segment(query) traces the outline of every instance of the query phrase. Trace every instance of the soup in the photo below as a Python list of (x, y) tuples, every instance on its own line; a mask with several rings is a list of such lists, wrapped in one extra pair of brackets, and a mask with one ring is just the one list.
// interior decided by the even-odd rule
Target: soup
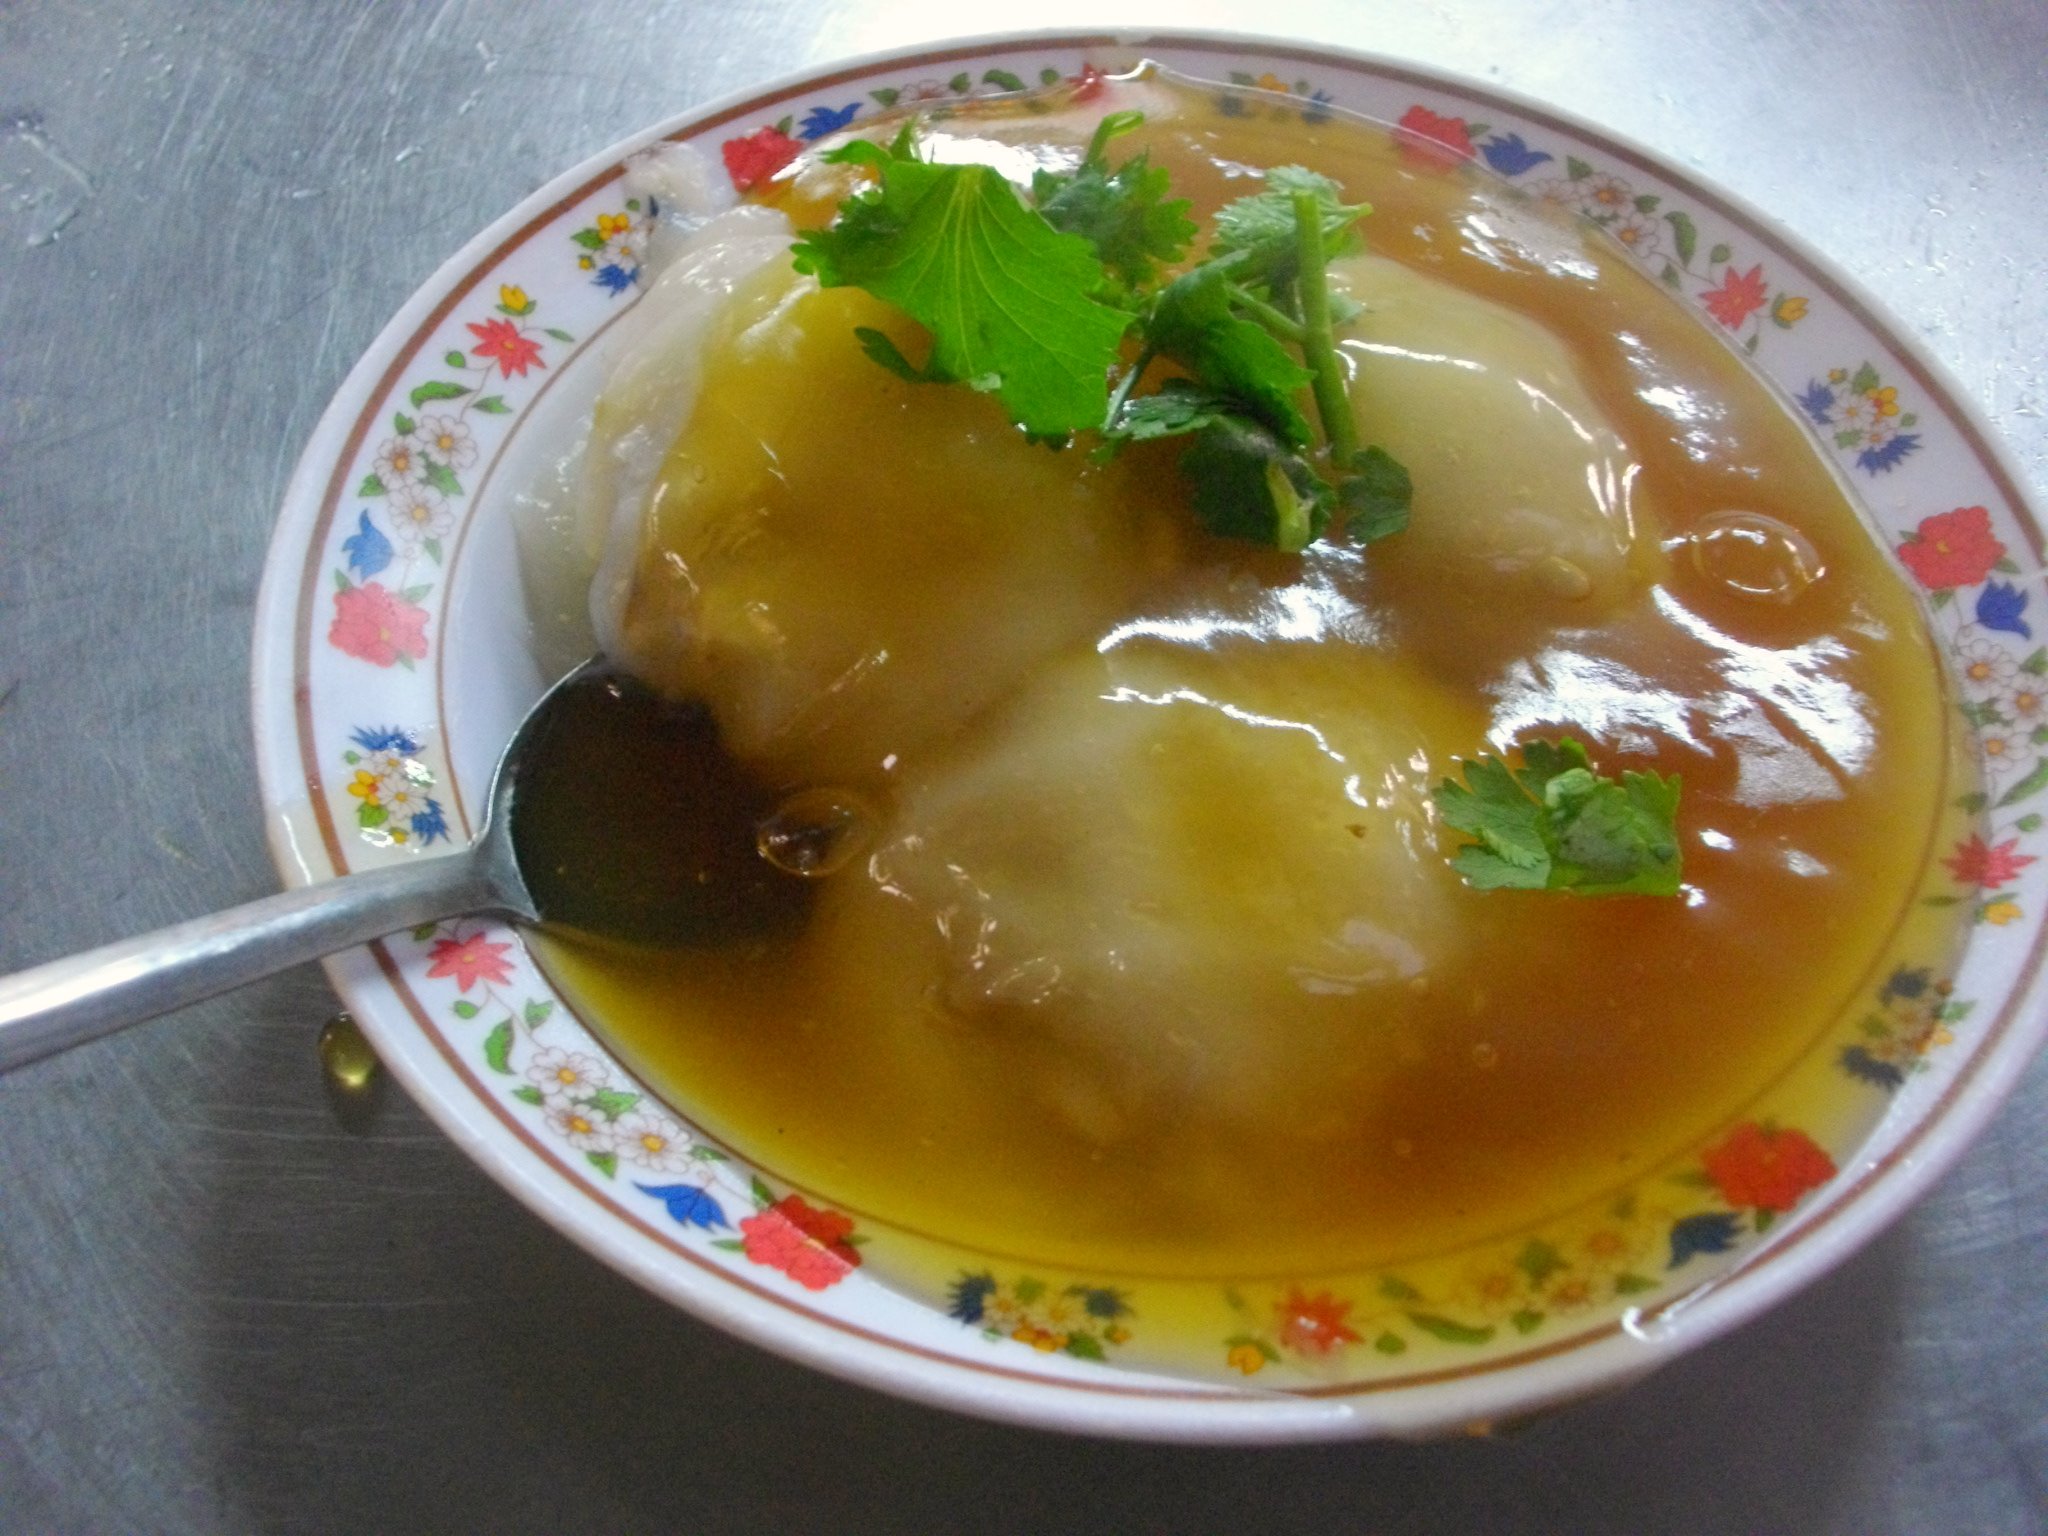
[[(1029, 439), (990, 393), (907, 380), (878, 365), (864, 329), (917, 356), (920, 328), (859, 287), (821, 287), (788, 260), (790, 230), (824, 226), (863, 172), (811, 156), (678, 245), (598, 410), (585, 488), (599, 638), (646, 681), (706, 708), (721, 747), (762, 789), (766, 853), (800, 868), (802, 920), (765, 938), (662, 953), (545, 937), (546, 964), (596, 1028), (695, 1121), (778, 1178), (869, 1220), (989, 1252), (1106, 1276), (1282, 1276), (1372, 1269), (1510, 1232), (1621, 1187), (1707, 1137), (1784, 1076), (1904, 946), (1941, 950), (1955, 915), (1915, 902), (1958, 786), (1940, 666), (1918, 615), (1806, 432), (1736, 355), (1598, 234), (1365, 122), (1220, 115), (1202, 87), (1153, 73), (1085, 103), (1058, 96), (956, 111), (919, 129), (928, 159), (987, 163), (1016, 178), (1073, 165), (1108, 109), (1143, 111), (1118, 150), (1149, 154), (1203, 227), (1277, 165), (1307, 166), (1372, 205), (1363, 250), (1331, 262), (1340, 351), (1359, 428), (1413, 476), (1410, 526), (1369, 546), (1325, 538), (1292, 553), (1211, 534), (1192, 517), (1177, 443), (1137, 442), (1110, 459)], [(1475, 889), (1460, 878), (1437, 787), (1465, 762), (1563, 736), (1585, 742), (1599, 771), (1678, 775), (1683, 887), (1670, 898)], [(1849, 1123), (1853, 1084), (1810, 1110), (1813, 1125)]]

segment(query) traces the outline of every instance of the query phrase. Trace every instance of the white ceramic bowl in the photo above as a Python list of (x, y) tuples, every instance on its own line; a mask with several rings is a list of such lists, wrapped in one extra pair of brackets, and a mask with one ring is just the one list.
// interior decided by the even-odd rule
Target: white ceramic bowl
[(951, 1285), (923, 1299), (873, 1278), (907, 1237), (748, 1166), (692, 1133), (581, 1026), (511, 933), (471, 920), (398, 937), (330, 961), (332, 979), (390, 1067), (450, 1135), (521, 1200), (605, 1262), (717, 1325), (847, 1378), (965, 1411), (1063, 1429), (1158, 1438), (1247, 1441), (1431, 1433), (1524, 1412), (1623, 1382), (1755, 1314), (1843, 1259), (1924, 1192), (1988, 1119), (2041, 1038), (2048, 837), (2033, 809), (2048, 782), (2048, 748), (2008, 725), (2048, 666), (2032, 640), (2042, 529), (1982, 420), (1924, 353), (1832, 266), (1757, 212), (1598, 128), (1500, 91), (1363, 56), (1215, 35), (1020, 35), (929, 46), (853, 61), (739, 95), (669, 120), (562, 175), (475, 238), (411, 299), (347, 379), (303, 455), (280, 518), (259, 603), (253, 696), (259, 758), (277, 862), (294, 884), (445, 849), (466, 839), (495, 753), (546, 680), (533, 658), (507, 507), (559, 432), (595, 395), (607, 330), (631, 324), (645, 211), (622, 200), (622, 159), (662, 137), (699, 142), (742, 184), (781, 165), (803, 143), (896, 103), (984, 94), (1153, 59), (1220, 85), (1219, 110), (1321, 114), (1330, 104), (1400, 126), (1413, 144), (1604, 217), (1633, 218), (1638, 256), (1805, 412), (1957, 661), (1972, 730), (1993, 737), (1982, 843), (1950, 855), (1977, 921), (1963, 959), (1946, 975), (1905, 966), (1799, 1070), (1851, 1073), (1884, 1114), (1858, 1146), (1772, 1143), (1769, 1161), (1804, 1169), (1770, 1186), (1738, 1175), (1758, 1153), (1769, 1104), (1753, 1105), (1614, 1216), (1612, 1201), (1437, 1268), (1499, 1276), (1498, 1295), (1413, 1271), (1212, 1290), (1217, 1341), (1205, 1367), (1167, 1372), (1147, 1345), (1147, 1286), (957, 1253)]

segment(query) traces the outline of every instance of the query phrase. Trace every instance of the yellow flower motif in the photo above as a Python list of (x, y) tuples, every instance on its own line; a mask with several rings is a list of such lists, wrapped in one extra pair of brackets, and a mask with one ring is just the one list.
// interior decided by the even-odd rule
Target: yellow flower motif
[(1946, 1046), (1953, 1043), (1954, 1037), (1953, 1032), (1945, 1026), (1939, 1026), (1930, 1035), (1925, 1045), (1921, 1048), (1923, 1053), (1934, 1048)]
[(1828, 377), (1830, 384), (1838, 384), (1846, 382), (1848, 375), (1846, 370), (1838, 368), (1830, 371)]
[(625, 214), (600, 214), (597, 218), (597, 228), (600, 235), (607, 240), (624, 233), (631, 227), (631, 218)]
[(1771, 313), (1775, 323), (1783, 328), (1790, 328), (1806, 315), (1810, 302), (1803, 296), (1781, 294), (1774, 303)]
[(2021, 918), (2022, 910), (2018, 904), (2009, 900), (2002, 900), (1989, 903), (1982, 911), (1983, 920), (1997, 926), (2005, 926)]
[(391, 830), (390, 835), (393, 842), (402, 844), (408, 840), (409, 832), (407, 828), (398, 827)]
[(1267, 1362), (1264, 1353), (1253, 1344), (1241, 1343), (1230, 1349), (1226, 1358), (1228, 1366), (1246, 1376), (1254, 1375), (1264, 1368)]
[(507, 313), (518, 316), (528, 313), (535, 306), (522, 287), (515, 285), (501, 285), (499, 291), (500, 306)]
[(376, 776), (364, 770), (358, 770), (346, 790), (351, 795), (364, 800), (367, 804), (378, 804), (380, 799), (379, 782)]
[(1121, 1325), (1113, 1324), (1105, 1330), (1104, 1338), (1112, 1345), (1120, 1345), (1128, 1341), (1131, 1336), (1130, 1331)]
[(594, 266), (594, 260), (590, 255), (579, 256), (579, 267), (586, 270), (591, 270)]
[(1286, 82), (1270, 72), (1265, 72), (1254, 83), (1256, 87), (1263, 90), (1285, 94), (1289, 92), (1289, 88)]
[(1896, 387), (1886, 386), (1869, 392), (1869, 397), (1878, 414), (1883, 417), (1895, 416), (1899, 414)]

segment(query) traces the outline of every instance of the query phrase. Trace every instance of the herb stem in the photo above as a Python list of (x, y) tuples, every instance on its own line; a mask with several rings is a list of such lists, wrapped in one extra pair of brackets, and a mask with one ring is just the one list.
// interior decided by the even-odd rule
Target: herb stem
[(1230, 284), (1230, 295), (1232, 302), (1281, 340), (1298, 345), (1303, 344), (1305, 332), (1302, 325), (1276, 307), (1258, 298), (1241, 284)]
[(1321, 207), (1312, 192), (1296, 191), (1292, 197), (1297, 236), (1299, 305), (1303, 319), (1300, 343), (1304, 358), (1313, 375), (1313, 390), (1332, 459), (1340, 470), (1349, 469), (1358, 449), (1356, 427), (1348, 401), (1341, 361), (1336, 351), (1325, 272), (1325, 256)]
[(1110, 400), (1104, 417), (1102, 430), (1106, 432), (1114, 428), (1132, 392), (1156, 356), (1155, 350), (1148, 344), (1142, 350), (1130, 369), (1124, 374)]

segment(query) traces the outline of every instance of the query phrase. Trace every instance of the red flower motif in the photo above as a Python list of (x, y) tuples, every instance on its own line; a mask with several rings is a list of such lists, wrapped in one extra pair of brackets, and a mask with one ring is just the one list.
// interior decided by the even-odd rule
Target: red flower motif
[(744, 193), (775, 174), (797, 157), (803, 147), (800, 141), (772, 126), (763, 128), (752, 134), (724, 141), (721, 147), (722, 156), (735, 189)]
[(1464, 119), (1439, 115), (1418, 104), (1408, 110), (1397, 124), (1396, 141), (1405, 158), (1416, 164), (1441, 169), (1452, 167), (1462, 160), (1474, 158), (1475, 150)]
[(513, 968), (505, 958), (513, 946), (508, 942), (490, 942), (479, 933), (467, 939), (444, 938), (437, 941), (430, 952), (430, 963), (427, 974), (430, 978), (454, 977), (460, 991), (466, 992), (478, 981), (503, 984), (513, 980)]
[(1278, 1333), (1280, 1342), (1284, 1347), (1313, 1356), (1325, 1356), (1343, 1345), (1360, 1341), (1361, 1335), (1348, 1326), (1345, 1320), (1352, 1308), (1352, 1302), (1339, 1300), (1326, 1291), (1310, 1296), (1295, 1286), (1278, 1308)]
[(382, 584), (374, 581), (341, 589), (336, 595), (336, 614), (329, 632), (329, 642), (348, 654), (380, 666), (390, 666), (402, 660), (423, 660), (428, 652), (425, 635), (426, 611), (387, 590)]
[(1970, 506), (1923, 519), (1911, 537), (1899, 546), (1899, 557), (1927, 589), (1937, 590), (1983, 582), (2005, 553), (2005, 546), (1993, 536), (1988, 511), (1984, 506)]
[(504, 319), (494, 318), (481, 323), (468, 323), (467, 328), (478, 340), (470, 349), (474, 355), (497, 360), (503, 377), (524, 376), (529, 367), (545, 367), (540, 343), (523, 334), (519, 327)]
[(1071, 101), (1075, 104), (1085, 104), (1099, 97), (1105, 88), (1107, 77), (1102, 70), (1090, 63), (1084, 63), (1079, 73), (1068, 79), (1067, 83), (1071, 89)]
[(1731, 264), (1724, 274), (1722, 286), (1705, 292), (1701, 297), (1703, 305), (1713, 317), (1727, 328), (1737, 328), (1768, 301), (1768, 288), (1763, 278), (1761, 264), (1755, 265), (1745, 274), (1739, 274)]
[(1702, 1160), (1707, 1174), (1730, 1206), (1773, 1212), (1790, 1211), (1804, 1194), (1835, 1176), (1836, 1168), (1828, 1153), (1802, 1132), (1790, 1129), (1773, 1129), (1751, 1122), (1737, 1127), (1719, 1146), (1706, 1153)]
[(809, 1290), (819, 1291), (839, 1282), (863, 1261), (858, 1251), (849, 1240), (855, 1223), (842, 1213), (812, 1207), (794, 1193), (740, 1223), (744, 1252), (750, 1260), (785, 1273)]
[(1974, 834), (1966, 840), (1957, 844), (1953, 855), (1943, 860), (1958, 883), (1984, 888), (1998, 888), (2010, 884), (2024, 868), (2037, 861), (2035, 856), (2017, 855), (2018, 839), (2014, 838), (1993, 847), (1986, 844), (1980, 836)]

